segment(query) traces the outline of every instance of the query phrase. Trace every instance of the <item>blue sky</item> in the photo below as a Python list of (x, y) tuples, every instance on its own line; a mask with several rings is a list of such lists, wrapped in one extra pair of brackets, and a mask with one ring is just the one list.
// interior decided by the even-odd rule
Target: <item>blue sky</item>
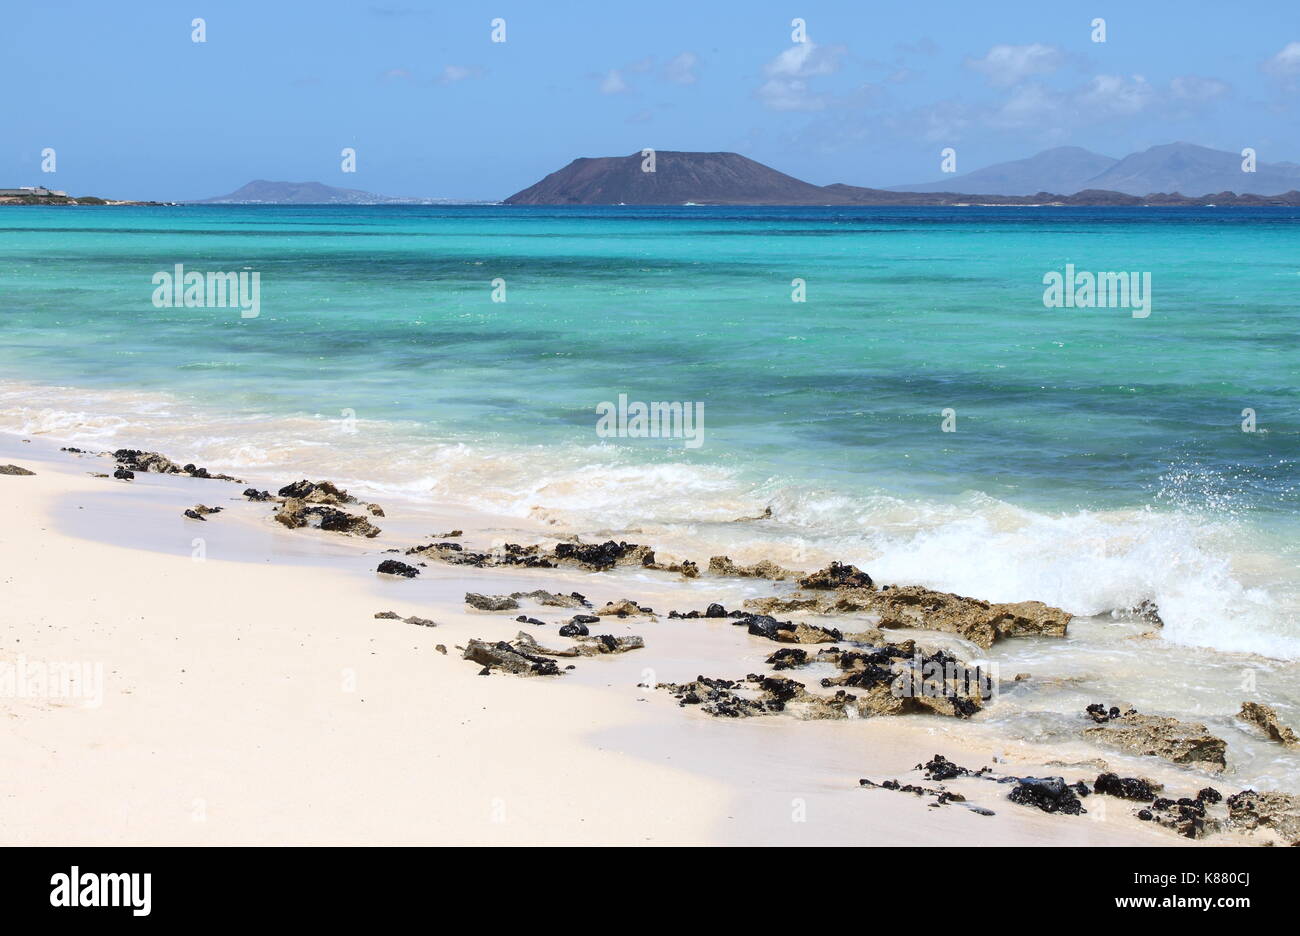
[[(1115, 156), (1178, 139), (1233, 151), (1252, 145), (1263, 162), (1300, 161), (1300, 13), (1292, 0), (1232, 4), (1204, 2), (913, 2), (573, 2), (233, 2), (229, 0), (111, 3), (10, 0), (0, 32), (0, 74), (9, 104), (0, 126), (0, 185), (43, 184), (77, 193), (136, 198), (197, 198), (223, 194), (254, 178), (320, 182), (389, 194), (494, 199), (504, 197), (579, 156), (622, 155), (643, 148), (736, 151), (817, 184), (898, 185), (937, 179), (940, 148), (956, 147), (960, 172), (1067, 143)], [(345, 145), (357, 148), (357, 173), (342, 173), (339, 152)], [(55, 147), (58, 172), (40, 173), (42, 148)], [(804, 19), (810, 43), (792, 43), (792, 18)], [(506, 43), (492, 43), (490, 20), (506, 19)], [(207, 42), (191, 42), (192, 18), (206, 19)], [(1093, 43), (1091, 21), (1105, 18), (1107, 42)]]

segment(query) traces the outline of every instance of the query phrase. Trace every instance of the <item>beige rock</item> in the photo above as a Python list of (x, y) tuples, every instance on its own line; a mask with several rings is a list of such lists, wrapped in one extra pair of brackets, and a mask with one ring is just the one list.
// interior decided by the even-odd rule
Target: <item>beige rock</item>
[(1246, 790), (1227, 798), (1229, 813), (1227, 824), (1230, 829), (1244, 831), (1269, 830), (1278, 836), (1286, 845), (1293, 846), (1300, 845), (1300, 796), (1284, 793)]
[(1248, 701), (1242, 703), (1242, 707), (1237, 717), (1260, 727), (1273, 740), (1288, 748), (1300, 748), (1300, 738), (1293, 729), (1281, 723), (1275, 711), (1268, 705)]
[(1086, 728), (1082, 732), (1086, 739), (1142, 755), (1157, 756), (1176, 764), (1217, 771), (1226, 768), (1226, 742), (1210, 734), (1204, 724), (1182, 722), (1174, 718), (1141, 714), (1131, 712)]
[(540, 645), (530, 634), (520, 631), (514, 642), (515, 647), (528, 653), (556, 657), (592, 656), (626, 652), (631, 650), (645, 648), (643, 637), (634, 635), (615, 637), (611, 635), (592, 635), (573, 638), (574, 647), (562, 649), (548, 648)]
[(709, 559), (708, 573), (719, 576), (761, 578), (780, 581), (800, 578), (804, 573), (783, 568), (770, 560), (762, 560), (750, 566), (742, 566), (737, 564), (727, 556), (714, 556)]

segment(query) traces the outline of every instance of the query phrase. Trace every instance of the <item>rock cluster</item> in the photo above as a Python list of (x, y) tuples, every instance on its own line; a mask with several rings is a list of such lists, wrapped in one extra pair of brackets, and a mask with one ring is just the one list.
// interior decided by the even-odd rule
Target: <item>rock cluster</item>
[(805, 684), (785, 677), (750, 674), (743, 681), (703, 677), (685, 684), (663, 683), (657, 685), (677, 698), (681, 706), (698, 705), (708, 714), (721, 717), (748, 717), (784, 713), (800, 719), (835, 719), (916, 713), (928, 713), (965, 718), (981, 707), (978, 696), (915, 694), (907, 691), (910, 662), (904, 663), (892, 652), (894, 648), (875, 648), (871, 652), (824, 650), (812, 657), (803, 649), (779, 651), (768, 659), (780, 668), (790, 668), (814, 661), (832, 661), (846, 672), (841, 676), (821, 680), (822, 688), (837, 688), (833, 695), (809, 693)]
[(557, 649), (542, 646), (535, 639), (525, 632), (519, 632), (515, 641), (515, 646), (546, 656), (561, 657), (580, 657), (613, 654), (644, 648), (644, 639), (636, 635), (617, 637), (606, 634), (589, 636), (585, 634), (576, 637), (572, 647)]
[(488, 675), (495, 668), (517, 675), (526, 676), (548, 676), (561, 675), (562, 672), (554, 661), (515, 646), (505, 641), (490, 642), (472, 638), (463, 651), (463, 658), (479, 664), (483, 667), (479, 675)]
[(1088, 713), (1096, 723), (1081, 732), (1087, 739), (1142, 755), (1156, 756), (1177, 764), (1218, 771), (1226, 768), (1226, 742), (1210, 734), (1204, 724), (1182, 722), (1171, 717), (1143, 715), (1131, 709), (1121, 714), (1116, 706), (1107, 710), (1101, 705), (1088, 706)]
[(1290, 846), (1300, 845), (1300, 796), (1285, 793), (1245, 790), (1227, 798), (1229, 827), (1242, 831), (1269, 830)]
[(470, 592), (465, 595), (465, 603), (475, 609), (485, 611), (503, 611), (516, 609), (520, 606), (516, 599), (508, 595), (490, 596)]
[(537, 545), (525, 546), (511, 542), (489, 551), (471, 551), (456, 543), (440, 542), (413, 547), (406, 551), (411, 555), (418, 554), (453, 565), (467, 565), (481, 568), (498, 567), (553, 568), (569, 566), (591, 571), (605, 571), (624, 566), (679, 573), (686, 577), (698, 577), (698, 567), (692, 562), (666, 564), (656, 561), (654, 550), (649, 547), (610, 540), (602, 544), (559, 543), (550, 552)]
[(463, 652), (463, 657), (484, 666), (479, 675), (487, 675), (495, 668), (517, 675), (529, 676), (540, 675), (561, 675), (562, 671), (551, 657), (572, 658), (621, 653), (643, 648), (644, 640), (638, 636), (615, 637), (611, 635), (599, 635), (580, 638), (574, 641), (574, 645), (566, 648), (551, 648), (543, 646), (527, 633), (519, 632), (513, 642), (502, 641), (492, 642), (471, 638)]
[(879, 628), (918, 628), (953, 633), (985, 649), (1002, 638), (1029, 636), (1064, 637), (1070, 617), (1069, 613), (1037, 601), (994, 603), (912, 585), (876, 587), (869, 575), (851, 565), (834, 562), (825, 569), (801, 578), (798, 583), (801, 589), (829, 594), (808, 595), (797, 592), (791, 595), (747, 600), (745, 606), (760, 613), (811, 612), (822, 614), (867, 613), (879, 615)]
[(365, 518), (322, 503), (312, 503), (300, 498), (286, 498), (280, 505), (274, 516), (276, 521), (291, 529), (307, 527), (319, 528), (324, 531), (358, 535), (374, 539), (381, 531)]
[(764, 560), (749, 566), (739, 566), (727, 556), (714, 556), (709, 559), (708, 569), (709, 574), (726, 577), (743, 577), (760, 578), (778, 581), (797, 579), (802, 573), (784, 568), (768, 560)]
[(732, 624), (746, 627), (750, 634), (779, 642), (809, 644), (843, 641), (847, 637), (837, 629), (790, 621), (780, 621), (769, 615), (743, 611), (727, 611), (721, 604), (713, 603), (703, 612), (696, 610), (685, 612), (670, 612), (669, 617), (683, 619), (711, 618), (716, 619), (729, 619)]
[(208, 507), (202, 504), (198, 504), (191, 508), (183, 511), (183, 515), (187, 518), (206, 522), (207, 517), (206, 515), (220, 512), (224, 509), (221, 507)]
[(923, 764), (918, 764), (914, 769), (922, 771), (927, 779), (940, 782), (946, 781), (959, 776), (981, 776), (990, 772), (990, 768), (984, 767), (977, 771), (972, 771), (956, 764), (940, 754), (935, 754), (930, 761)]
[(573, 592), (567, 595), (549, 592), (540, 588), (531, 592), (512, 592), (510, 597), (517, 600), (526, 598), (544, 606), (564, 608), (590, 608), (592, 603), (579, 593)]
[(404, 617), (393, 611), (377, 612), (373, 617), (376, 619), (400, 620), (406, 623), (420, 626), (431, 627), (439, 626), (434, 621), (413, 615)]
[(1148, 807), (1137, 812), (1137, 817), (1143, 821), (1150, 821), (1173, 830), (1186, 837), (1195, 839), (1223, 830), (1225, 823), (1208, 813), (1208, 808), (1222, 800), (1221, 794), (1213, 788), (1208, 787), (1201, 790), (1195, 798), (1181, 798), (1177, 800), (1166, 798), (1156, 798)]
[(846, 588), (859, 588), (870, 589), (874, 587), (874, 583), (868, 574), (851, 565), (833, 561), (827, 568), (800, 579), (798, 583), (799, 588), (819, 590)]
[(120, 468), (129, 472), (149, 472), (169, 474), (185, 474), (197, 478), (238, 482), (239, 479), (223, 474), (210, 474), (207, 469), (190, 464), (180, 466), (160, 453), (124, 448), (113, 451), (112, 455)]

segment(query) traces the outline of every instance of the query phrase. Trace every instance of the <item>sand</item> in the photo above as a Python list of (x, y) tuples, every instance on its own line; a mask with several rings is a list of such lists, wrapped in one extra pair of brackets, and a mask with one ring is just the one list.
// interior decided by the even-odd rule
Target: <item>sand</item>
[[(241, 484), (138, 473), (134, 483), (91, 476), (112, 469), (112, 460), (63, 453), (49, 440), (3, 436), (0, 458), (36, 471), (32, 477), (0, 476), (0, 659), (102, 664), (102, 699), (1, 696), (0, 841), (10, 844), (245, 843), (1107, 845), (1191, 844), (1133, 816), (1132, 804), (1091, 796), (1087, 817), (1049, 815), (1005, 801), (1007, 786), (967, 778), (948, 784), (995, 816), (890, 791), (859, 788), (859, 777), (924, 782), (911, 767), (938, 752), (972, 768), (995, 762), (1015, 773), (1062, 773), (1045, 763), (1062, 752), (1000, 737), (979, 724), (918, 716), (835, 722), (714, 719), (640, 684), (755, 671), (775, 645), (715, 621), (617, 619), (592, 631), (643, 635), (647, 648), (615, 657), (582, 659), (562, 678), (484, 677), (454, 649), (472, 637), (513, 638), (519, 612), (556, 621), (560, 613), (533, 605), (498, 615), (465, 608), (464, 592), (580, 591), (596, 604), (629, 596), (666, 613), (761, 593), (760, 583), (693, 581), (643, 572), (472, 569), (431, 564), (413, 581), (374, 574), (384, 549), (429, 541), (430, 516), (378, 518), (386, 533), (375, 541), (280, 527), (269, 505), (244, 502)], [(181, 511), (198, 503), (228, 508), (204, 522), (185, 519)], [(434, 619), (433, 629), (372, 616), (384, 610)], [(436, 518), (476, 536), (473, 519), (462, 514)], [(554, 628), (533, 628), (534, 637), (555, 644)], [(261, 489), (295, 479), (245, 479)]]

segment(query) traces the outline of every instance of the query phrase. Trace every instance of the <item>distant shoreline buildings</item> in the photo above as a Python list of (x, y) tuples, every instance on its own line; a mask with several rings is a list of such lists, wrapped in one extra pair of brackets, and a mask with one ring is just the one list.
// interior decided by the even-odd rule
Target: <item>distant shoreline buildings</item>
[(15, 188), (0, 188), (0, 197), (7, 196), (44, 196), (67, 197), (67, 192), (59, 190), (51, 190), (41, 186), (26, 186)]

